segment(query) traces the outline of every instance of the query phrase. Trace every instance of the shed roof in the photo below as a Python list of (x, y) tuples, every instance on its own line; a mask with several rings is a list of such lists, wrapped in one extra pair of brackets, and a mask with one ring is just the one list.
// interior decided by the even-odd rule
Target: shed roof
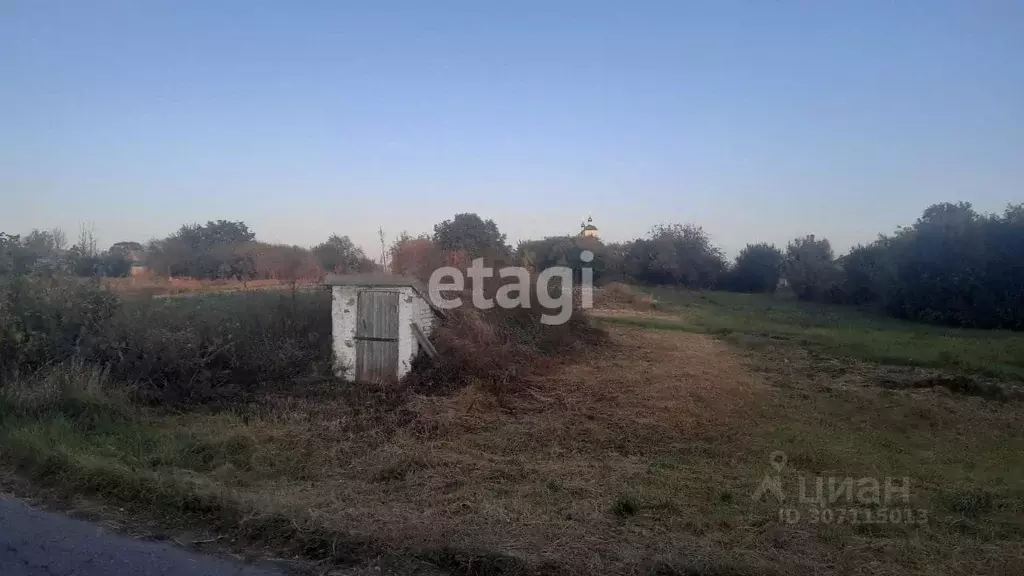
[(348, 275), (330, 274), (325, 277), (325, 284), (331, 286), (393, 286), (397, 287), (406, 286), (412, 287), (427, 293), (423, 283), (414, 277), (392, 274), (354, 274)]
[(354, 274), (348, 275), (330, 274), (325, 276), (324, 283), (329, 286), (355, 286), (378, 287), (412, 287), (438, 316), (445, 316), (445, 312), (434, 304), (429, 297), (428, 289), (421, 281), (413, 277), (391, 274)]

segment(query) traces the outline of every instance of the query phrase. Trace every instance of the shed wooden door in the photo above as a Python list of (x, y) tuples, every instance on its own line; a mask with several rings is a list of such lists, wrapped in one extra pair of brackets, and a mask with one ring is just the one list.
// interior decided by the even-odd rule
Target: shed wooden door
[(355, 339), (356, 349), (356, 380), (364, 382), (375, 381), (394, 381), (397, 376), (399, 324), (398, 319), (399, 293), (395, 291), (363, 290), (357, 294), (357, 322)]

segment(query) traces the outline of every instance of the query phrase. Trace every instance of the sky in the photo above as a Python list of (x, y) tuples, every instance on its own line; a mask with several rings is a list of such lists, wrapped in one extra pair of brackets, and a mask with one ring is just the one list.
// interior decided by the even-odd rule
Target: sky
[(185, 223), (243, 219), (261, 240), (311, 246), (333, 233), (348, 235), (372, 256), (380, 252), (376, 231), (421, 233), (461, 211), (494, 219), (510, 241), (576, 232), (589, 214), (608, 242), (638, 237), (658, 223), (699, 223), (731, 255), (748, 242), (777, 243), (810, 233), (829, 238), (838, 252), (910, 223), (931, 203), (964, 200), (987, 212), (1024, 200), (1024, 0), (791, 1), (787, 0), (498, 1), (212, 0), (0, 0), (0, 231), (20, 233), (59, 226), (73, 239), (82, 222), (94, 227), (101, 245), (166, 236)]

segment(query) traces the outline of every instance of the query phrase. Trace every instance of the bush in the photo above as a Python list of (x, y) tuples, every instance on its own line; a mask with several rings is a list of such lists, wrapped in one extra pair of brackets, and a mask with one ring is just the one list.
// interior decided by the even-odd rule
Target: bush
[[(541, 239), (520, 242), (516, 250), (516, 262), (537, 272), (556, 266), (572, 268), (575, 281), (579, 282), (582, 278), (582, 271), (585, 266), (592, 271), (592, 281), (596, 284), (602, 284), (609, 281), (622, 278), (620, 271), (610, 270), (609, 253), (608, 247), (594, 237), (578, 236), (554, 236)], [(583, 251), (590, 251), (591, 258), (590, 262), (584, 262), (581, 257)]]
[(49, 364), (59, 363), (95, 349), (114, 316), (120, 311), (120, 303), (116, 296), (100, 288), (98, 281), (82, 281), (64, 278), (22, 277), (9, 278), (0, 283), (0, 376), (16, 372), (31, 372)]
[(173, 299), (141, 301), (123, 308), (98, 346), (92, 351), (91, 359), (109, 366), (114, 377), (139, 384), (141, 394), (149, 400), (174, 403), (190, 403), (241, 398), (266, 389), (270, 385), (313, 374), (328, 374), (331, 355), (330, 293), (319, 291), (286, 293), (266, 291), (231, 294), (209, 295), (199, 298)]
[(893, 236), (883, 236), (870, 245), (857, 247), (841, 260), (844, 276), (843, 283), (846, 299), (855, 304), (873, 303), (891, 315), (912, 320), (985, 328), (1024, 329), (1024, 220), (1024, 205), (1011, 206), (1001, 215), (981, 215), (975, 212), (969, 203), (945, 204), (930, 206), (911, 227), (899, 229)]
[(817, 240), (813, 234), (802, 238), (797, 238), (788, 244), (784, 266), (784, 275), (793, 291), (800, 300), (834, 299), (836, 286), (840, 279), (840, 272), (835, 263), (832, 249), (828, 239)]
[(331, 321), (328, 292), (253, 292), (178, 299), (137, 298), (123, 301), (95, 283), (85, 283), (70, 279), (19, 278), (0, 286), (0, 377), (31, 373), (43, 367), (73, 360), (102, 368), (113, 380), (132, 384), (143, 399), (164, 404), (177, 404), (244, 398), (276, 383), (311, 374), (329, 373)]
[(783, 255), (781, 251), (773, 245), (762, 243), (760, 244), (748, 244), (736, 258), (734, 265), (725, 274), (720, 286), (728, 290), (740, 292), (755, 293), (774, 293), (778, 285), (782, 273)]
[(581, 309), (574, 309), (567, 322), (558, 326), (541, 323), (541, 315), (548, 312), (535, 301), (529, 308), (502, 309), (498, 307), (482, 310), (466, 306), (450, 311), (434, 332), (432, 339), (440, 356), (433, 360), (420, 359), (406, 380), (407, 385), (418, 391), (445, 392), (475, 384), (499, 396), (514, 391), (530, 375), (539, 373), (559, 359), (605, 343), (608, 335), (593, 323)]
[(712, 288), (728, 266), (721, 251), (712, 243), (710, 237), (701, 227), (690, 224), (656, 225), (649, 234), (648, 238), (635, 240), (624, 247), (623, 266), (625, 275), (643, 284), (684, 286), (691, 289)]

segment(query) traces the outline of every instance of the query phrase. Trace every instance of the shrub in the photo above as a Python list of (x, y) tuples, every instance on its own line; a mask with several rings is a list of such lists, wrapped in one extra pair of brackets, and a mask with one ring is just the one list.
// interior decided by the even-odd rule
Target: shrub
[(26, 277), (14, 277), (0, 283), (0, 376), (16, 372), (29, 372), (50, 364), (59, 363), (95, 348), (104, 331), (120, 308), (120, 303), (116, 296), (100, 288), (97, 281), (82, 281), (64, 278)]
[(839, 271), (835, 264), (832, 248), (827, 238), (818, 240), (813, 234), (802, 238), (797, 238), (788, 244), (784, 266), (784, 275), (796, 296), (802, 300), (824, 299), (832, 293), (840, 278)]
[(560, 358), (582, 351), (589, 347), (602, 345), (606, 340), (606, 333), (589, 319), (581, 309), (574, 309), (567, 322), (558, 326), (541, 323), (541, 314), (550, 313), (534, 301), (529, 308), (502, 309), (498, 307), (482, 310), (467, 306), (450, 311), (433, 333), (432, 339), (440, 357), (434, 360), (419, 359), (405, 383), (413, 389), (423, 391), (448, 392), (474, 383), (499, 396), (516, 390), (528, 376), (542, 371)]
[(434, 270), (446, 266), (454, 266), (460, 268), (464, 268), (469, 265), (469, 256), (464, 252), (445, 252), (427, 237), (414, 238), (404, 235), (395, 241), (389, 250), (391, 272), (416, 278), (427, 284)]
[(678, 285), (693, 289), (713, 287), (726, 267), (726, 262), (720, 249), (712, 243), (710, 237), (701, 227), (691, 224), (656, 225), (650, 232), (648, 238), (635, 240), (624, 247), (623, 264), (625, 275), (641, 283), (660, 285)]
[(112, 379), (133, 385), (140, 396), (153, 403), (176, 404), (245, 398), (275, 383), (313, 374), (328, 373), (331, 335), (330, 296), (327, 292), (252, 292), (177, 299), (136, 298), (123, 301), (95, 283), (84, 283), (71, 279), (21, 279), (6, 283), (0, 291), (0, 376), (30, 373), (45, 366), (72, 360), (103, 368)]
[(885, 306), (889, 295), (888, 291), (894, 278), (894, 272), (890, 254), (885, 240), (881, 239), (869, 245), (860, 245), (853, 248), (850, 253), (841, 258), (839, 262), (843, 271), (843, 283), (848, 303), (861, 305), (873, 303)]
[(490, 219), (485, 220), (474, 213), (458, 213), (453, 218), (436, 224), (432, 238), (433, 243), (445, 252), (463, 252), (474, 258), (496, 253), (505, 253), (509, 251), (505, 243), (506, 235), (500, 232), (495, 222)]
[(93, 360), (109, 365), (113, 376), (138, 383), (144, 396), (153, 401), (183, 403), (240, 398), (265, 389), (268, 385), (312, 374), (327, 374), (329, 370), (331, 322), (329, 293), (319, 292), (256, 292), (204, 296), (200, 298), (151, 300), (125, 307), (93, 354)]
[(969, 203), (931, 205), (912, 226), (899, 229), (893, 236), (883, 236), (870, 245), (857, 247), (841, 259), (845, 297), (851, 303), (876, 305), (891, 315), (912, 320), (985, 328), (1024, 329), (1024, 301), (1020, 296), (1024, 291), (1024, 205), (1010, 206), (1000, 215), (976, 213)]
[(762, 243), (758, 244), (747, 244), (737, 257), (734, 264), (725, 275), (720, 286), (728, 290), (751, 293), (774, 293), (778, 285), (782, 273), (783, 257), (781, 250), (770, 244)]
[[(582, 278), (582, 269), (587, 266), (591, 271), (594, 284), (601, 284), (614, 280), (622, 280), (620, 261), (618, 270), (611, 270), (609, 247), (602, 243), (597, 238), (582, 236), (554, 236), (541, 239), (520, 242), (516, 250), (516, 259), (519, 265), (525, 266), (536, 272), (557, 266), (573, 268), (574, 279), (578, 281)], [(590, 262), (584, 262), (581, 257), (583, 251), (590, 251), (591, 258)]]

